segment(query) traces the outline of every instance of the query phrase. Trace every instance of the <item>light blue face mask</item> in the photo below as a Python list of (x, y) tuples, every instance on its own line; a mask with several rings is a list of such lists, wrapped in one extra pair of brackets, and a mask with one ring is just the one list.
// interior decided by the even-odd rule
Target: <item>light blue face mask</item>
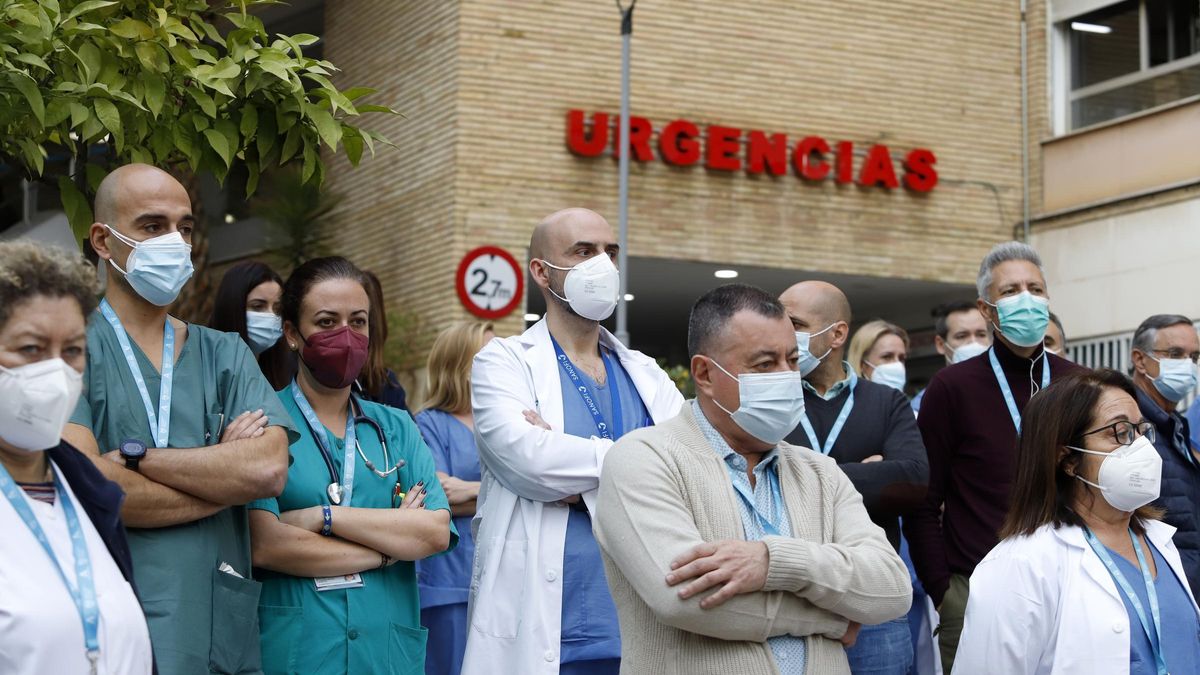
[(997, 309), (1000, 324), (998, 328), (1001, 334), (1018, 347), (1032, 347), (1042, 342), (1049, 322), (1048, 298), (1032, 295), (1028, 290), (1017, 295), (1003, 298), (996, 303), (987, 303)]
[(282, 336), (282, 319), (278, 315), (268, 312), (260, 312), (246, 311), (247, 341), (252, 351), (256, 357), (276, 344)]
[(1160, 375), (1152, 380), (1155, 387), (1169, 402), (1176, 403), (1182, 400), (1197, 387), (1197, 366), (1189, 359), (1159, 359), (1151, 355), (1146, 354), (1160, 365)]
[(162, 307), (174, 302), (182, 288), (192, 276), (191, 246), (186, 243), (179, 232), (173, 232), (139, 242), (129, 239), (105, 223), (106, 228), (119, 240), (132, 249), (126, 261), (126, 269), (122, 269), (113, 258), (108, 259), (112, 266), (123, 275), (133, 290), (150, 303)]
[(805, 377), (818, 367), (823, 359), (831, 353), (832, 347), (819, 357), (814, 355), (810, 350), (811, 339), (832, 329), (836, 324), (836, 322), (815, 333), (811, 333), (800, 331), (795, 332), (799, 354), (799, 360), (798, 367), (802, 377)]
[(799, 372), (790, 370), (777, 372), (732, 374), (713, 358), (709, 357), (713, 364), (727, 376), (738, 382), (739, 392), (739, 408), (731, 412), (713, 398), (713, 403), (729, 415), (736, 424), (753, 437), (767, 444), (776, 445), (795, 429), (804, 415), (803, 379)]

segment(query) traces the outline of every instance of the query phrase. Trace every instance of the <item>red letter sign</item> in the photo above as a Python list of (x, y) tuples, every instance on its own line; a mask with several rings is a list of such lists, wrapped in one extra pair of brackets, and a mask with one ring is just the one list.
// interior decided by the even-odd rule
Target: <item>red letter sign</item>
[(584, 126), (584, 112), (580, 110), (570, 110), (567, 116), (567, 145), (571, 151), (581, 156), (594, 157), (602, 154), (607, 144), (608, 130), (608, 115), (604, 113), (594, 113), (591, 136), (587, 137)]
[(818, 181), (823, 179), (829, 174), (831, 167), (822, 157), (830, 151), (830, 147), (823, 138), (816, 136), (810, 136), (801, 140), (795, 147), (793, 158), (796, 171), (806, 180)]
[(782, 175), (786, 173), (788, 151), (786, 134), (772, 134), (769, 139), (762, 131), (753, 130), (748, 133), (748, 163), (747, 172), (760, 175), (766, 169), (771, 175)]
[(892, 189), (897, 188), (898, 184), (888, 147), (884, 145), (873, 145), (870, 150), (862, 166), (859, 179), (859, 184), (864, 186), (871, 187), (881, 183), (885, 188)]
[(714, 125), (710, 125), (707, 129), (707, 167), (714, 170), (735, 171), (741, 169), (741, 160), (737, 155), (739, 148), (740, 129)]
[(843, 184), (847, 184), (853, 182), (853, 143), (849, 141), (840, 141), (837, 146), (837, 167), (836, 182)]
[[(650, 139), (652, 132), (652, 124), (646, 117), (630, 116), (630, 157), (643, 162), (654, 159), (650, 144)], [(619, 158), (619, 131), (620, 115), (615, 117), (618, 125), (613, 134), (613, 151), (614, 157)]]
[(917, 192), (929, 192), (938, 184), (938, 175), (933, 165), (937, 162), (933, 152), (927, 149), (919, 148), (911, 151), (907, 156), (905, 162), (906, 173), (904, 179), (906, 187)]
[(696, 140), (700, 132), (696, 125), (686, 120), (675, 120), (666, 125), (660, 134), (659, 143), (660, 151), (665, 161), (671, 164), (682, 166), (694, 164), (701, 158), (700, 143)]

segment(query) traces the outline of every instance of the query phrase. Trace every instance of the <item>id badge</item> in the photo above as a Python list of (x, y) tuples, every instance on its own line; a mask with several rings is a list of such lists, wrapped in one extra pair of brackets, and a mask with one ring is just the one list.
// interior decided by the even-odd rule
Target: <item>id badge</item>
[(328, 591), (342, 589), (359, 588), (364, 586), (361, 574), (357, 573), (349, 575), (328, 577), (314, 578), (314, 583), (318, 592)]

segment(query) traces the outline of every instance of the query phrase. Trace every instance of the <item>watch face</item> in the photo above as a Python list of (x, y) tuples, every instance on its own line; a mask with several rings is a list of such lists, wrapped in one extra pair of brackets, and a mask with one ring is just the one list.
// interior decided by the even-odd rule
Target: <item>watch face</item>
[(143, 442), (136, 440), (126, 440), (121, 443), (120, 449), (121, 455), (132, 457), (140, 457), (144, 455), (146, 451), (146, 446)]

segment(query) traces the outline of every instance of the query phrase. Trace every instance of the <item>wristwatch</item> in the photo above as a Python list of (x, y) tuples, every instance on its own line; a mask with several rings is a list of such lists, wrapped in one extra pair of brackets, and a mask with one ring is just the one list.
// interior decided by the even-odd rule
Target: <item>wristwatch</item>
[(119, 447), (119, 452), (124, 459), (126, 468), (137, 472), (139, 462), (145, 455), (147, 451), (147, 446), (143, 441), (136, 439), (127, 439), (122, 441)]

